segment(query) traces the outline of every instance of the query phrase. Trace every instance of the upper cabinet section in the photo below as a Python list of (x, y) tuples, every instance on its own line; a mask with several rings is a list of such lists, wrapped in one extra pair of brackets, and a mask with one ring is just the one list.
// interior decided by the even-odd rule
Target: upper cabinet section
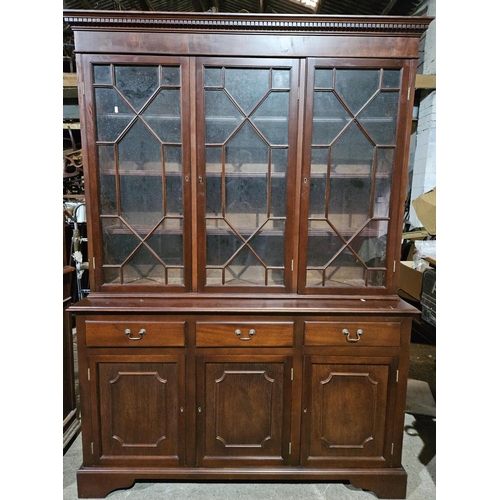
[(411, 118), (411, 102), (420, 37), (431, 19), (425, 18), (302, 16), (65, 11), (65, 19), (74, 29), (84, 153), (92, 292), (131, 293), (232, 293), (389, 295), (396, 293), (399, 254)]
[(239, 287), (283, 291), (290, 290), (291, 265), (294, 221), (293, 205), (298, 133), (297, 124), (298, 60), (257, 60), (249, 58), (243, 61), (199, 59), (197, 68), (203, 81), (203, 91), (199, 93), (199, 109), (200, 123), (198, 139), (199, 195), (199, 241), (198, 274), (201, 288), (222, 291), (228, 287)]

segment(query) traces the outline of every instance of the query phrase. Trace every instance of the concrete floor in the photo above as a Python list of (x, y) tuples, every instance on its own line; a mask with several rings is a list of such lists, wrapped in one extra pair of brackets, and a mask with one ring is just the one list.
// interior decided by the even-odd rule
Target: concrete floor
[[(244, 483), (236, 482), (216, 483), (162, 482), (158, 483), (146, 482), (137, 482), (132, 488), (111, 492), (106, 498), (110, 500), (220, 500), (366, 500), (378, 498), (371, 492), (352, 487), (349, 483)], [(436, 496), (436, 418), (431, 415), (418, 413), (417, 409), (412, 413), (407, 412), (405, 418), (405, 431), (403, 441), (403, 465), (408, 473), (407, 500), (434, 500)], [(426, 382), (434, 399), (436, 398), (436, 345), (411, 343), (410, 378), (422, 382)], [(64, 455), (63, 500), (77, 500), (76, 472), (81, 464), (81, 436), (79, 435)]]

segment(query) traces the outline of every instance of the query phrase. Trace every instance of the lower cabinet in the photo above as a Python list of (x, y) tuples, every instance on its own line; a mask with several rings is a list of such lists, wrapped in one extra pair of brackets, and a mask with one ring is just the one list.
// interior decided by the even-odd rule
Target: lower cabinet
[(137, 480), (286, 480), (323, 481), (348, 480), (355, 486), (373, 491), (382, 498), (403, 498), (406, 493), (406, 473), (401, 465), (401, 455), (411, 319), (382, 317), (342, 318), (303, 316), (248, 316), (239, 321), (233, 317), (209, 315), (97, 314), (77, 314), (82, 409), (83, 465), (77, 472), (79, 498), (100, 498), (116, 489), (130, 487)]

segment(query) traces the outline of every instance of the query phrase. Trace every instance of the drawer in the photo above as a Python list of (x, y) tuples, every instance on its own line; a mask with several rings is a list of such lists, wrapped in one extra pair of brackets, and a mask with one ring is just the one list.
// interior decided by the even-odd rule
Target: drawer
[(211, 322), (198, 322), (196, 325), (196, 345), (208, 347), (238, 347), (247, 346), (276, 347), (293, 346), (293, 322), (278, 322), (274, 323), (264, 322), (234, 322), (229, 323)]
[(165, 322), (143, 321), (102, 321), (87, 320), (86, 323), (86, 338), (87, 346), (97, 346), (102, 347), (106, 346), (121, 347), (125, 346), (136, 347), (144, 347), (167, 346), (176, 347), (185, 345), (185, 322)]
[(400, 346), (400, 322), (374, 322), (352, 321), (318, 322), (305, 322), (305, 345), (330, 346), (328, 345), (339, 346), (357, 345), (364, 346)]

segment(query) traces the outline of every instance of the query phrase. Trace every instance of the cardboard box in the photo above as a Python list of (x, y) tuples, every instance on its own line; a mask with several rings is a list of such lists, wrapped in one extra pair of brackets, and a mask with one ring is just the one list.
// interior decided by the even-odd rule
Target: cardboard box
[(415, 199), (412, 203), (413, 207), (418, 218), (430, 235), (436, 235), (436, 188), (435, 188)]
[(401, 290), (410, 296), (416, 301), (420, 301), (422, 289), (423, 273), (417, 269), (413, 269), (413, 261), (401, 261), (400, 266), (399, 289)]

